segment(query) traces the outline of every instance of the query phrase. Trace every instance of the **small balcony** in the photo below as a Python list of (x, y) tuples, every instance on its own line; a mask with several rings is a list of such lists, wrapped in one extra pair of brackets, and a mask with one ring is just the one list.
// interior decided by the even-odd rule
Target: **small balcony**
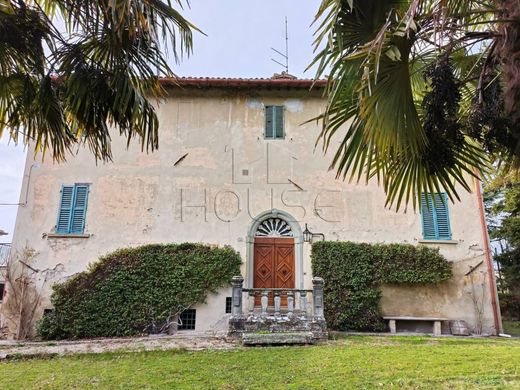
[(244, 344), (286, 344), (311, 343), (321, 339), (326, 339), (328, 335), (324, 316), (323, 289), (324, 282), (322, 278), (313, 278), (313, 289), (259, 288), (243, 288), (243, 277), (234, 277), (232, 281), (233, 288), (232, 297), (232, 316), (229, 322), (229, 336), (243, 339)]

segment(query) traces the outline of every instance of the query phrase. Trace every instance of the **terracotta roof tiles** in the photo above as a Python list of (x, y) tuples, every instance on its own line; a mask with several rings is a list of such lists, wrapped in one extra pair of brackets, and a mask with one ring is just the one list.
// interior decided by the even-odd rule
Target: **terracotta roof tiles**
[(314, 88), (325, 88), (327, 81), (325, 80), (302, 79), (282, 78), (232, 78), (210, 77), (191, 77), (165, 78), (159, 79), (164, 86), (170, 86), (208, 88), (214, 87), (221, 88), (264, 88), (268, 89), (289, 88), (303, 88), (307, 89)]

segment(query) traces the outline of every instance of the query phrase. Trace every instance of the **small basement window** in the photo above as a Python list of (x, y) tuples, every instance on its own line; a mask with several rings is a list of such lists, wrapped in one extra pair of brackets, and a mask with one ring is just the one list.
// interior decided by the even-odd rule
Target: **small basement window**
[(226, 313), (231, 313), (232, 311), (232, 297), (226, 297), (225, 312)]
[(5, 288), (5, 284), (4, 283), (0, 283), (0, 302), (2, 302), (4, 295)]
[(180, 330), (195, 330), (196, 318), (196, 310), (194, 309), (187, 309), (182, 312), (179, 317), (179, 324), (177, 329)]

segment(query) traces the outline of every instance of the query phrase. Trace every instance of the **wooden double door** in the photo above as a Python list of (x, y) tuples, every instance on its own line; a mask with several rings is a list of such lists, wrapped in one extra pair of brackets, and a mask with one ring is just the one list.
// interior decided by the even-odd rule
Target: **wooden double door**
[[(294, 238), (286, 238), (256, 237), (254, 245), (254, 288), (295, 288), (295, 269)], [(282, 306), (286, 306), (286, 296), (282, 296)], [(272, 293), (269, 298), (269, 305), (273, 305)], [(256, 298), (256, 304), (260, 305), (260, 298)]]

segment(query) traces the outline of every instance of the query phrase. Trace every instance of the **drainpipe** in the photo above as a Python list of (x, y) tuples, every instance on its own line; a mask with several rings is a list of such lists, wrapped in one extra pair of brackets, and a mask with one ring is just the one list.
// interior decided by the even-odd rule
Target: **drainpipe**
[[(497, 303), (498, 299), (498, 295), (495, 280), (494, 270), (492, 264), (491, 255), (487, 225), (485, 217), (484, 206), (480, 180), (475, 180), (476, 184), (476, 191), (480, 214), (480, 219), (485, 249), (486, 265), (488, 273), (488, 277), (490, 290), (491, 302), (493, 312), (495, 331), (496, 335), (502, 332), (502, 327), (499, 310)], [(475, 168), (475, 173), (478, 177), (478, 172)]]

